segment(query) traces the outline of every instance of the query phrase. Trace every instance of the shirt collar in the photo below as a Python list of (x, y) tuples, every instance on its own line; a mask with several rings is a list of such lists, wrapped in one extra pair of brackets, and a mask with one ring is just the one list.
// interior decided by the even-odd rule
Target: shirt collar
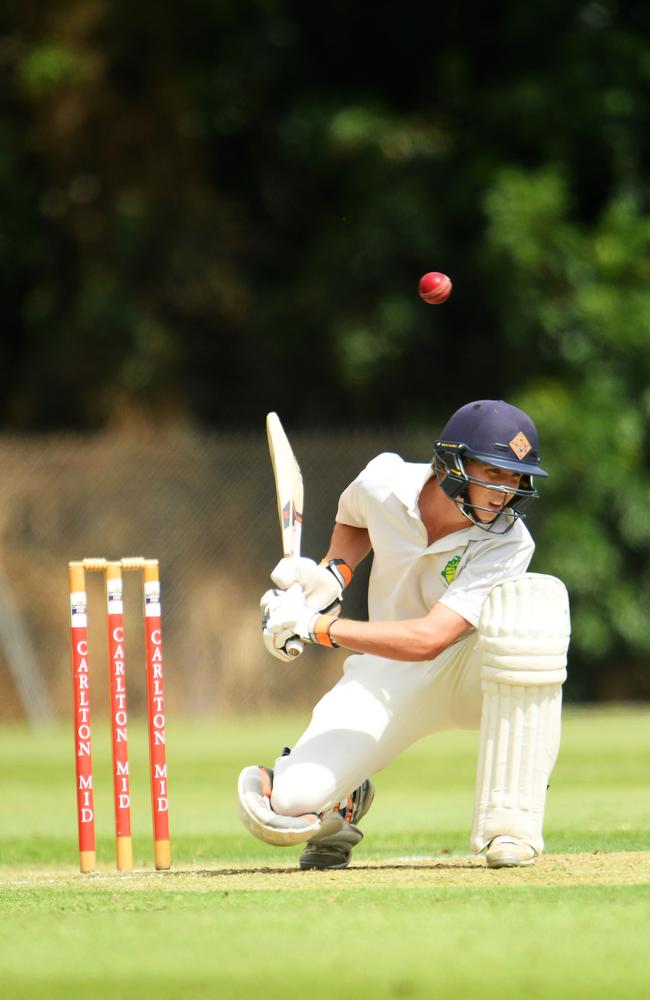
[[(412, 516), (420, 518), (418, 500), (421, 490), (434, 473), (431, 463), (404, 463), (404, 473), (394, 488), (393, 493), (404, 505)], [(471, 539), (485, 540), (488, 534), (481, 528), (468, 522), (468, 526), (441, 537), (428, 548), (433, 551), (446, 551), (464, 546)]]

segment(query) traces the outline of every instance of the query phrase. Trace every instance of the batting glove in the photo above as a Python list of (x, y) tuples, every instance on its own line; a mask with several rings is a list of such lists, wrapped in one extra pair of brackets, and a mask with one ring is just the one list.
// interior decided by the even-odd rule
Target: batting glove
[(299, 599), (296, 599), (296, 591), (290, 593), (274, 591), (266, 593), (280, 594), (284, 596), (284, 600), (271, 599), (268, 603), (268, 614), (265, 627), (276, 636), (276, 644), (286, 643), (285, 636), (299, 636), (303, 641), (330, 647), (338, 647), (329, 634), (329, 630), (336, 616), (315, 611), (305, 603), (304, 595), (298, 590)]
[(271, 580), (282, 590), (288, 590), (292, 585), (299, 584), (304, 594), (306, 603), (311, 609), (323, 611), (332, 610), (341, 604), (344, 590), (352, 578), (352, 570), (343, 559), (334, 559), (325, 564), (318, 564), (312, 559), (301, 557), (284, 557), (271, 572)]
[(268, 590), (261, 599), (260, 604), (262, 611), (262, 632), (264, 644), (269, 652), (275, 657), (285, 662), (293, 662), (302, 651), (300, 650), (291, 654), (287, 652), (287, 643), (297, 638), (296, 633), (288, 629), (278, 632), (272, 632), (268, 626), (271, 609), (287, 599), (287, 593), (275, 590)]

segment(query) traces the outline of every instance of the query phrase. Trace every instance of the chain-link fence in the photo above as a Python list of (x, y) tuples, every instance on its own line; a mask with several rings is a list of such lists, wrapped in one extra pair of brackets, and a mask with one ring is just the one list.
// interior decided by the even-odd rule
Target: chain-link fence
[[(247, 711), (310, 704), (338, 677), (344, 654), (309, 649), (297, 663), (284, 665), (265, 652), (259, 630), (259, 597), (270, 584), (268, 574), (281, 554), (273, 479), (264, 435), (173, 433), (160, 434), (1, 438), (0, 528), (3, 536), (0, 579), (0, 717), (40, 719), (51, 712), (67, 715), (71, 704), (67, 561), (92, 556), (142, 555), (160, 560), (163, 595), (163, 627), (168, 708), (179, 713)], [(413, 460), (428, 460), (432, 443), (427, 435), (385, 432), (338, 435), (291, 434), (305, 481), (304, 554), (320, 557), (326, 549), (340, 492), (374, 454), (391, 449)], [(144, 659), (138, 574), (125, 575), (129, 709), (135, 714), (144, 708)], [(94, 709), (105, 713), (108, 701), (101, 674), (106, 642), (101, 577), (88, 573)], [(347, 614), (364, 616), (366, 566), (356, 575), (346, 601)]]

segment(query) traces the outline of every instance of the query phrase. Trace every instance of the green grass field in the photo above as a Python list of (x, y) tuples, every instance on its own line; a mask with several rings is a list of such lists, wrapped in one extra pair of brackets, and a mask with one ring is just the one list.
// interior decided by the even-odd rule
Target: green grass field
[(169, 874), (152, 871), (144, 731), (130, 726), (136, 873), (114, 873), (107, 734), (98, 719), (94, 728), (99, 874), (81, 877), (77, 869), (71, 730), (63, 727), (33, 735), (21, 728), (0, 728), (3, 769), (0, 821), (0, 989), (6, 998), (108, 998), (309, 997), (563, 998), (640, 997), (650, 988), (650, 707), (565, 711), (563, 749), (548, 796), (545, 857), (534, 869), (489, 871), (468, 853), (477, 734), (444, 734), (421, 743), (377, 777), (377, 798), (363, 825), (367, 837), (355, 852), (353, 867), (343, 872), (300, 872), (294, 868), (299, 851), (267, 848), (246, 835), (238, 820), (235, 792), (237, 774), (244, 763), (268, 762), (300, 733), (303, 718), (243, 719), (168, 725), (173, 869)]

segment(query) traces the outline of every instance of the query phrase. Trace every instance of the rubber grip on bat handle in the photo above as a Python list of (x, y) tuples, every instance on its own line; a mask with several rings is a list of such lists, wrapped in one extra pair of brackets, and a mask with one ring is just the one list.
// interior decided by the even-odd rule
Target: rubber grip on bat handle
[(304, 642), (295, 636), (287, 641), (284, 647), (284, 651), (291, 657), (295, 657), (302, 653), (304, 648)]

